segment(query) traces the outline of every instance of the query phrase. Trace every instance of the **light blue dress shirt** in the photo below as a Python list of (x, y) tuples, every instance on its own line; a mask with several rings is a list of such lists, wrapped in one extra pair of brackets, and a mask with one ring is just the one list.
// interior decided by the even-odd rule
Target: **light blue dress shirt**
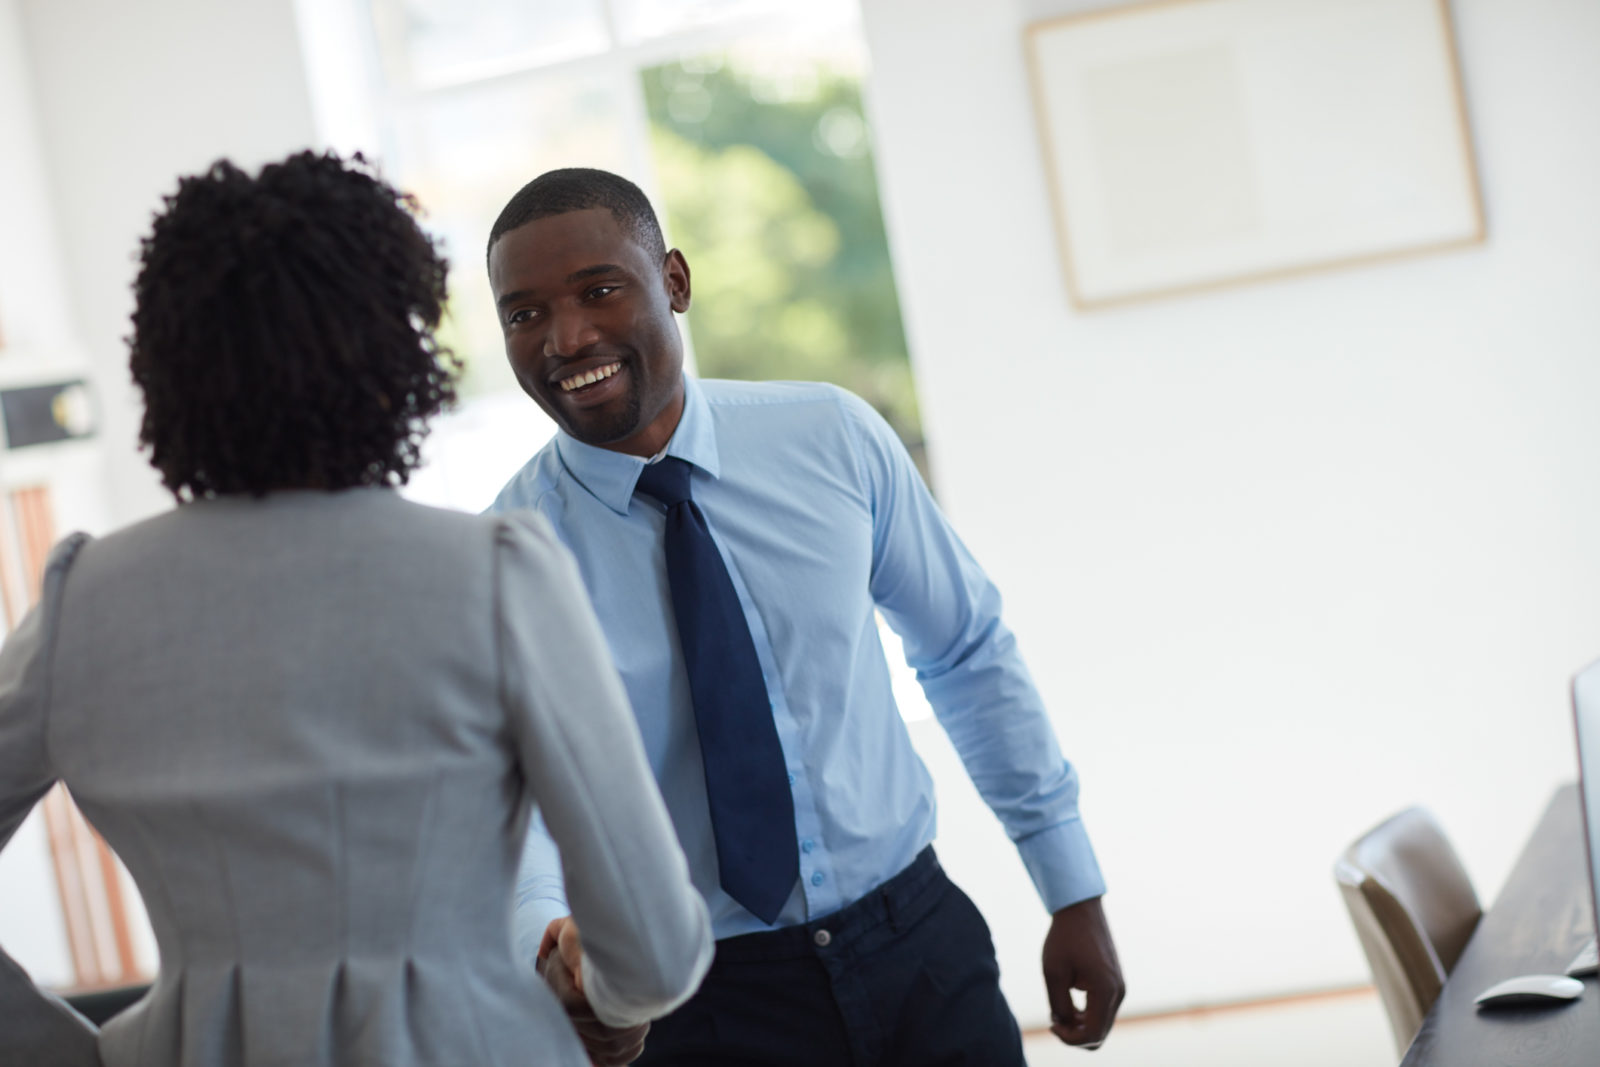
[[(906, 656), (980, 793), (1012, 837), (1047, 908), (1053, 911), (1104, 892), (1103, 881), (1078, 813), (1077, 773), (1063, 758), (1041, 702), (1001, 616), (1001, 597), (944, 519), (895, 433), (863, 400), (830, 385), (686, 380), (685, 413), (665, 452), (693, 464), (692, 491), (723, 554), (746, 616), (766, 684), (793, 791), (801, 874), (775, 926), (808, 922), (851, 904), (906, 867), (935, 836), (934, 787), (898, 712), (874, 614), (877, 609), (903, 639)], [(719, 939), (770, 928), (721, 891), (687, 677), (679, 653), (663, 553), (664, 513), (632, 492), (645, 460), (581, 443), (561, 432), (508, 483), (489, 510), (535, 509), (546, 517), (577, 560), (641, 728), (645, 749)], [(568, 912), (555, 847), (536, 822), (525, 849), (517, 897), (516, 934), (524, 960), (531, 960), (547, 922)]]

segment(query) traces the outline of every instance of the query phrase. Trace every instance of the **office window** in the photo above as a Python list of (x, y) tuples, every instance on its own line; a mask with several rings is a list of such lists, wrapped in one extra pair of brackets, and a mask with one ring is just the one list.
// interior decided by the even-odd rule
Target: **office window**
[(381, 0), (373, 5), (373, 17), (380, 41), (386, 78), (394, 85), (425, 90), (462, 82), (479, 81), (501, 71), (515, 72), (605, 51), (609, 46), (606, 12), (600, 0), (566, 0), (562, 4), (520, 2), (516, 0)]
[(692, 360), (705, 377), (826, 379), (858, 392), (884, 414), (925, 469), (923, 439), (886, 242), (860, 88), (866, 65), (854, 1), (822, 0), (802, 6), (775, 0), (592, 0), (558, 5), (502, 0), (373, 0), (358, 6), (369, 23), (380, 151), (390, 177), (417, 194), (452, 260), (451, 313), (445, 334), (467, 365), (464, 393), (479, 411), (499, 409), (480, 399), (514, 390), (482, 267), (483, 241), (502, 204), (524, 181), (552, 167), (590, 164), (637, 179), (661, 212), (669, 242), (683, 249), (695, 271), (696, 299), (685, 326)]
[(695, 267), (696, 300), (688, 315), (700, 369), (708, 377), (826, 380), (842, 385), (864, 397), (887, 418), (920, 462), (924, 462), (920, 422), (888, 252), (860, 89), (863, 63), (853, 38), (826, 50), (793, 51), (764, 39), (643, 70), (655, 170), (672, 238)]

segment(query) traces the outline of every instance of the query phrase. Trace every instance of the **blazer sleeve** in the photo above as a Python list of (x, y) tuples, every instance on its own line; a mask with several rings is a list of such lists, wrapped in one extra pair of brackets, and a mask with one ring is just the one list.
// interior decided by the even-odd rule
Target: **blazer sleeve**
[(657, 790), (628, 701), (573, 560), (542, 517), (522, 512), (502, 517), (497, 534), (497, 607), (502, 698), (512, 722), (529, 788), (560, 854), (566, 894), (582, 936), (584, 989), (597, 1018), (611, 1026), (633, 1026), (670, 1012), (695, 992), (713, 955), (707, 907), (690, 882), (688, 866)]
[[(30, 611), (0, 649), (0, 848), (4, 848), (33, 807), (59, 777), (49, 757), (46, 737), (49, 662), (61, 584), (72, 557), (85, 538), (77, 534), (56, 547), (47, 566), (41, 604)], [(20, 965), (0, 948), (0, 1063), (37, 1063), (75, 1067), (99, 1064), (97, 1029), (58, 998), (38, 989)]]

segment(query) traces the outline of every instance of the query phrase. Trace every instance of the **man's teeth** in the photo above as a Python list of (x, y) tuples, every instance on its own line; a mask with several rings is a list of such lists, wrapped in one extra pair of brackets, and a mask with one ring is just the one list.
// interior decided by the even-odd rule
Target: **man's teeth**
[(562, 380), (559, 384), (564, 391), (570, 392), (589, 384), (608, 378), (617, 372), (621, 366), (620, 362), (608, 365)]

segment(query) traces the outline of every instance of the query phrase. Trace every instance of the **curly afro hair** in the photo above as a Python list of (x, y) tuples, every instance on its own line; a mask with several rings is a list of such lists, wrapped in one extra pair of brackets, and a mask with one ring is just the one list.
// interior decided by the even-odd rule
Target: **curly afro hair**
[(296, 488), (328, 489), (403, 484), (418, 464), (427, 419), (454, 402), (459, 361), (434, 338), (446, 303), (447, 262), (414, 219), (415, 201), (383, 182), (363, 158), (301, 152), (252, 176), (223, 159), (202, 174), (182, 178), (141, 245), (129, 369), (146, 402), (140, 437), (164, 483), (178, 500)]

